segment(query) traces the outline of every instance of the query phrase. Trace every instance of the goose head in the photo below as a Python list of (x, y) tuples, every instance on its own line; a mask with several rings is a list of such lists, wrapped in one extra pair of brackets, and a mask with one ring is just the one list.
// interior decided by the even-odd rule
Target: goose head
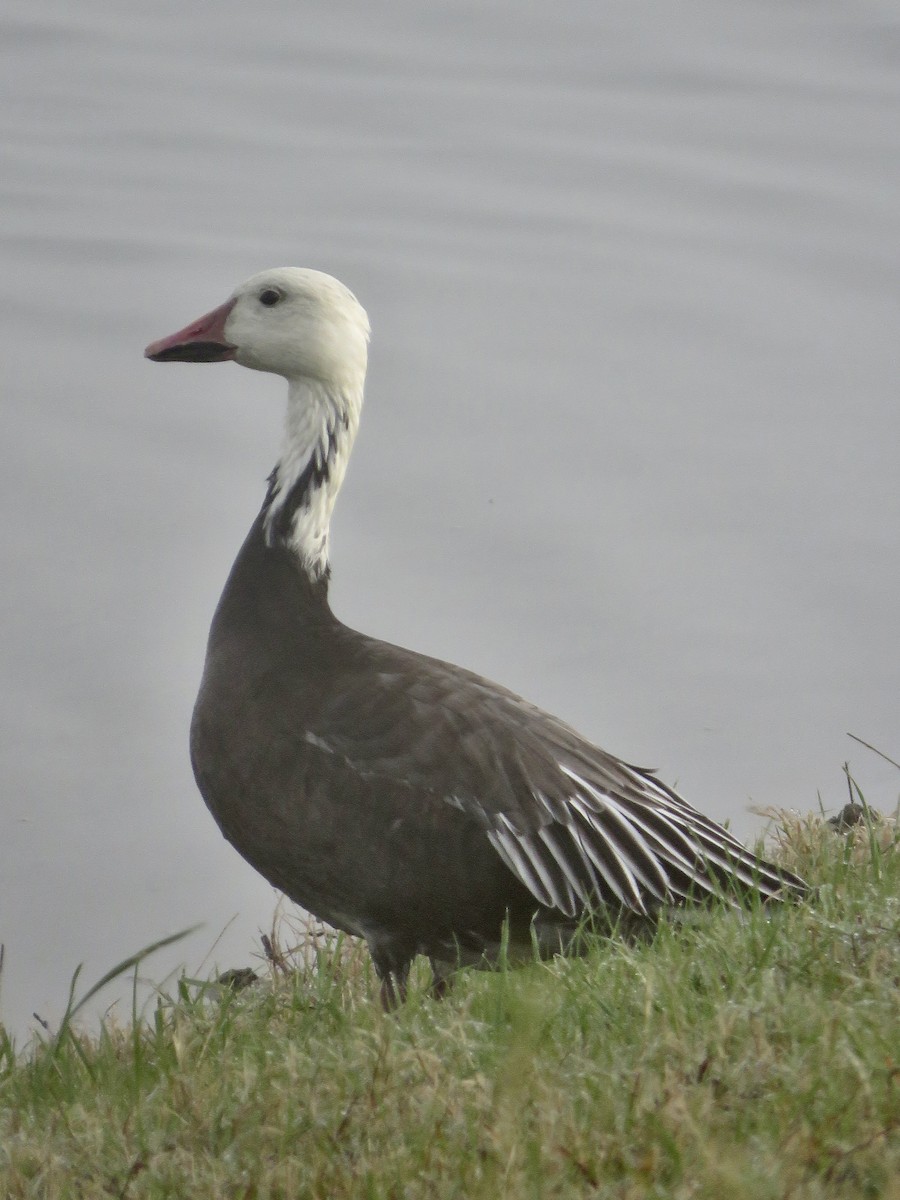
[(241, 284), (226, 302), (176, 333), (148, 345), (144, 356), (155, 361), (215, 362), (233, 360), (243, 366), (284, 376), (290, 381), (313, 380), (341, 390), (361, 388), (366, 369), (369, 322), (364, 310), (348, 287), (328, 274), (307, 268), (283, 267), (260, 272)]
[(365, 311), (348, 288), (332, 276), (311, 269), (287, 267), (260, 272), (238, 287), (226, 302), (174, 334), (149, 344), (144, 356), (155, 361), (214, 362), (232, 360), (244, 366), (286, 377), (289, 387), (282, 452), (271, 476), (263, 511), (263, 532), (267, 546), (282, 545), (294, 554), (312, 581), (327, 579), (329, 521), (358, 427), (366, 371), (369, 324)]

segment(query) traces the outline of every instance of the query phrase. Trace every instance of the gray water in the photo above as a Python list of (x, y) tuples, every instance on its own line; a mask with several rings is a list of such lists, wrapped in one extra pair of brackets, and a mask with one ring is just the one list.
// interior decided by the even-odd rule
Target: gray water
[(657, 768), (698, 806), (750, 837), (762, 828), (750, 805), (841, 806), (845, 758), (877, 807), (896, 803), (899, 772), (846, 738), (848, 729), (900, 758), (900, 688), (897, 683), (900, 179), (900, 14), (891, 2), (499, 3), (128, 3), (8, 0), (0, 49), (3, 425), (0, 938), (6, 945), (1, 1016), (22, 1037), (34, 1012), (58, 1021), (71, 970), (83, 960), (85, 983), (145, 943), (199, 921), (204, 929), (147, 965), (150, 976), (245, 964), (274, 895), (219, 837), (192, 784), (185, 739), (210, 616), (278, 449), (283, 384), (232, 366), (149, 365), (142, 347), (221, 301), (246, 275), (275, 264), (313, 265), (342, 277), (368, 307), (374, 330), (367, 408), (333, 534), (333, 607), (352, 626), (480, 670), (564, 717), (613, 752)]

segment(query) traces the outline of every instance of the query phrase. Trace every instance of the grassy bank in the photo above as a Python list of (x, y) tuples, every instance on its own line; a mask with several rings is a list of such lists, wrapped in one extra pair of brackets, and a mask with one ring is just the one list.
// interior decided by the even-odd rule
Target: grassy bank
[(22, 1055), (0, 1040), (0, 1195), (7, 1197), (250, 1198), (513, 1197), (728, 1198), (900, 1197), (900, 853), (890, 824), (839, 834), (812, 817), (785, 829), (778, 854), (819, 888), (815, 901), (770, 914), (717, 911), (686, 928), (665, 926), (649, 945), (598, 944), (589, 957), (491, 974), (465, 973), (441, 1004), (426, 998), (422, 974), (405, 1009), (385, 1017), (365, 955), (349, 943), (319, 946), (307, 968), (289, 973), (272, 966), (269, 978), (244, 990), (200, 994), (186, 985), (135, 1028), (105, 1027), (98, 1039), (67, 1032)]

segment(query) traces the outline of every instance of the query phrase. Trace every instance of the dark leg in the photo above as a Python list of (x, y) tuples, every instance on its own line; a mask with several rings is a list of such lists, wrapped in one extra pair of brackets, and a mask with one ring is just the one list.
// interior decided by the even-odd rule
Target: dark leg
[(395, 1011), (401, 1004), (405, 1003), (407, 995), (407, 982), (410, 966), (409, 961), (398, 966), (390, 967), (381, 962), (373, 956), (376, 972), (381, 980), (380, 997), (382, 1007), (385, 1012)]
[(432, 981), (429, 990), (431, 997), (436, 1000), (442, 1000), (447, 996), (453, 985), (452, 977), (446, 973), (444, 965), (433, 958), (429, 959), (432, 972)]

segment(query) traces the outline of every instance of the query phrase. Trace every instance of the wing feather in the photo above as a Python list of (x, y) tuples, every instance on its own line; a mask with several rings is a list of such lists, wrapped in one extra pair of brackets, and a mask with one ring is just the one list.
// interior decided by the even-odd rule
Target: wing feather
[(459, 668), (369, 639), (362, 639), (359, 668), (353, 677), (332, 682), (323, 729), (311, 728), (367, 780), (382, 780), (439, 800), (479, 824), (500, 859), (541, 905), (572, 919), (598, 901), (648, 917), (663, 904), (681, 903), (720, 891), (731, 881), (769, 896), (783, 889), (802, 891), (803, 882), (763, 863), (728, 832), (697, 811), (651, 772), (626, 763), (592, 745), (572, 728), (507, 691)]
[(507, 830), (490, 829), (487, 834), (489, 841), (506, 864), (543, 906), (550, 908), (554, 907), (554, 901), (541, 876), (536, 870), (526, 846), (518, 836)]

